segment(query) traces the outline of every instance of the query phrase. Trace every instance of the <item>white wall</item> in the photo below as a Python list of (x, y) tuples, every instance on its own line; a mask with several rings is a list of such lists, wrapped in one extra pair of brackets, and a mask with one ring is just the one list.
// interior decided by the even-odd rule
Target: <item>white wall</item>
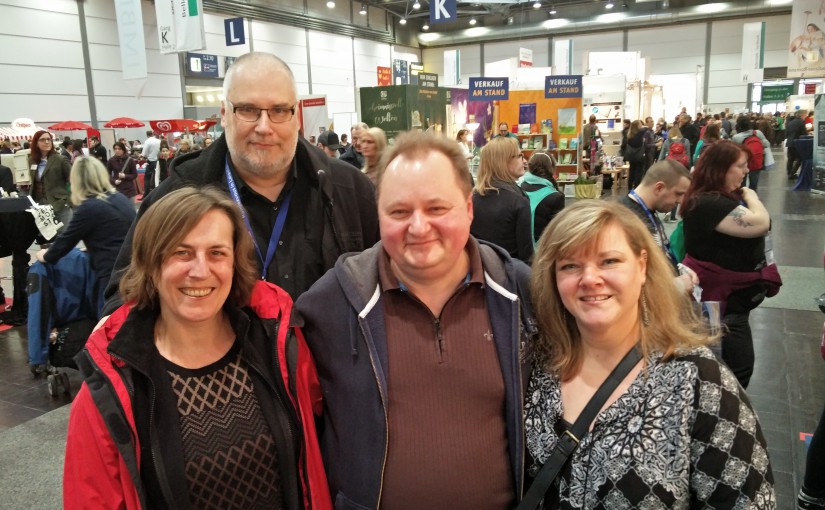
[(533, 67), (548, 67), (550, 63), (548, 48), (549, 48), (549, 38), (542, 38), (540, 39), (535, 39), (489, 43), (484, 43), (484, 55), (485, 63), (493, 62), (511, 58), (519, 58), (519, 48), (526, 48), (532, 50), (533, 54)]

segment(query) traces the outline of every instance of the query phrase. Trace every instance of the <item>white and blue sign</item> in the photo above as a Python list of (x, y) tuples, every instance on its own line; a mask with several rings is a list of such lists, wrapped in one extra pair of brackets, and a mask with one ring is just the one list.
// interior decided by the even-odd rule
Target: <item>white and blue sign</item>
[(186, 57), (186, 71), (187, 76), (198, 77), (212, 77), (219, 78), (218, 61), (216, 55), (193, 53), (187, 52)]
[(503, 100), (509, 99), (509, 79), (504, 77), (485, 77), (477, 78), (469, 77), (469, 101), (480, 101)]
[(239, 18), (224, 19), (225, 32), (226, 46), (241, 45), (245, 44), (245, 39), (244, 18), (238, 17)]
[(433, 24), (456, 21), (457, 17), (457, 0), (429, 0), (430, 12), (429, 23)]
[(581, 98), (583, 94), (582, 75), (559, 75), (557, 76), (546, 76), (545, 81), (545, 98)]

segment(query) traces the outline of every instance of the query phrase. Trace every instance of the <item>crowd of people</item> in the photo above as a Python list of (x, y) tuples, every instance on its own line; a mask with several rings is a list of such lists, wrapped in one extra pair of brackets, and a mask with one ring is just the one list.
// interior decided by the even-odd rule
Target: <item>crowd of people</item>
[[(97, 272), (101, 323), (77, 359), (84, 381), (70, 411), (63, 484), (65, 508), (425, 508), (519, 509), (548, 508), (777, 508), (768, 445), (746, 391), (754, 360), (748, 313), (781, 285), (769, 249), (770, 217), (754, 190), (778, 132), (748, 118), (711, 117), (695, 124), (685, 112), (674, 126), (649, 118), (628, 123), (621, 149), (632, 166), (629, 193), (614, 200), (580, 200), (567, 207), (556, 179), (553, 153), (538, 150), (527, 159), (506, 125), (480, 150), (477, 176), (471, 174), (467, 131), (452, 139), (429, 132), (402, 132), (390, 145), (383, 130), (360, 123), (341, 135), (326, 129), (312, 141), (300, 134), (295, 79), (288, 65), (270, 53), (254, 52), (239, 57), (225, 74), (221, 112), (222, 136), (201, 147), (183, 143), (175, 152), (151, 131), (140, 147), (148, 181), (135, 216), (135, 146), (118, 140), (110, 157), (93, 139), (88, 156), (61, 157), (47, 132), (35, 136), (32, 157), (34, 198), (52, 205), (68, 226), (36, 258), (51, 264), (82, 238)], [(681, 206), (684, 254), (677, 253), (659, 217)], [(701, 302), (722, 303), (722, 331), (701, 317)], [(825, 508), (825, 496), (806, 479), (806, 508)], [(589, 137), (595, 147), (600, 134), (593, 121)], [(753, 164), (754, 138), (764, 158)]]

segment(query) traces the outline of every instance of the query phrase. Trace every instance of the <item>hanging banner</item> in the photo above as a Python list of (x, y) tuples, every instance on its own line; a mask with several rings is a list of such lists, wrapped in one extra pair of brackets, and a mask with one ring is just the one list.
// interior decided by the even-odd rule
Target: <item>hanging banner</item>
[(443, 59), (444, 65), (444, 86), (448, 87), (457, 85), (461, 82), (460, 63), (460, 50), (457, 49), (453, 50), (445, 50)]
[(144, 79), (148, 77), (143, 22), (140, 0), (117, 0), (115, 4), (119, 43), (121, 54), (122, 74), (124, 80), (135, 79)]
[(565, 75), (570, 73), (572, 69), (572, 41), (568, 39), (554, 41), (554, 52), (553, 67), (555, 72), (561, 75)]
[(549, 99), (556, 98), (581, 98), (583, 94), (582, 75), (567, 75), (565, 76), (557, 75), (545, 77), (545, 98)]
[(752, 23), (744, 23), (743, 28), (742, 59), (741, 68), (741, 83), (755, 83), (763, 81), (764, 61), (765, 29), (765, 22), (756, 22)]
[(496, 78), (479, 77), (475, 78), (471, 77), (469, 80), (469, 101), (480, 101), (503, 100), (509, 99), (509, 79), (504, 77)]
[(155, 0), (155, 6), (157, 21), (160, 53), (165, 54), (187, 51), (200, 50), (206, 48), (202, 0)]
[(817, 18), (815, 14), (820, 12), (821, 0), (794, 0), (791, 17), (787, 72), (787, 78), (808, 77), (825, 77), (825, 34), (822, 30), (822, 17)]
[(429, 23), (433, 24), (456, 21), (457, 17), (457, 0), (431, 0), (429, 3), (430, 10), (429, 15)]
[(519, 68), (529, 67), (533, 67), (533, 50), (526, 48), (519, 48)]

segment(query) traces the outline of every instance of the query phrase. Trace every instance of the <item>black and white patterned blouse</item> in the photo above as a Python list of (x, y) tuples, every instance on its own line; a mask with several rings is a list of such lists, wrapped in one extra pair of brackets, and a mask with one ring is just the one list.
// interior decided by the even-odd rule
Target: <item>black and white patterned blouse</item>
[[(585, 437), (545, 496), (545, 508), (580, 509), (684, 509), (691, 508), (772, 509), (776, 507), (773, 479), (765, 440), (756, 416), (744, 391), (728, 368), (720, 364), (707, 348), (700, 348), (663, 363), (660, 354), (653, 353), (646, 359), (648, 369), (640, 372), (627, 391), (597, 417), (592, 431)], [(526, 446), (533, 461), (527, 476), (532, 479), (554, 448), (560, 434), (570, 426), (564, 422), (559, 379), (537, 366), (532, 372), (525, 401)]]

